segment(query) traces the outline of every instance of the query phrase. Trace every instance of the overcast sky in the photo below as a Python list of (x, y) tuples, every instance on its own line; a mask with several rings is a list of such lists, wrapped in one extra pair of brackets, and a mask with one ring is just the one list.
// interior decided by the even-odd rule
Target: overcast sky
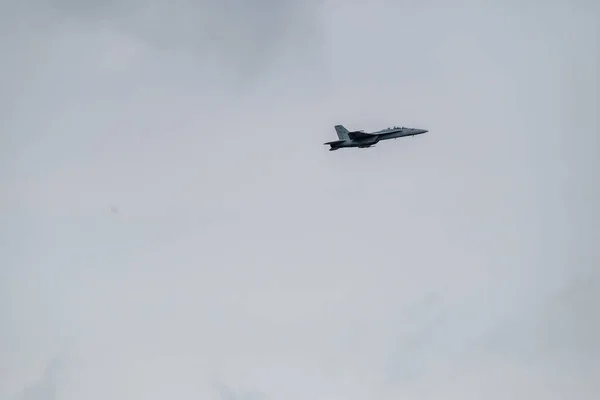
[[(317, 1), (235, 0), (3, 1), (0, 10), (0, 398), (12, 400), (122, 400), (205, 399), (226, 400), (509, 399), (596, 399), (600, 388), (600, 211), (600, 90), (599, 3), (591, 0), (496, 1), (494, 7), (478, 1)], [(330, 151), (322, 143), (336, 139), (334, 124), (368, 131), (398, 125), (430, 130), (426, 135), (380, 143), (373, 148)]]

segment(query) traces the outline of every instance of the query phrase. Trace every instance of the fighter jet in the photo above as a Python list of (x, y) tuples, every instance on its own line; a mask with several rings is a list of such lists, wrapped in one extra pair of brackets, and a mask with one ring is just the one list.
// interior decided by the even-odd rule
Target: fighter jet
[(334, 125), (339, 140), (323, 143), (330, 146), (330, 151), (334, 151), (343, 148), (350, 148), (354, 147), (363, 148), (368, 148), (375, 145), (381, 140), (395, 139), (400, 137), (411, 136), (427, 133), (428, 130), (394, 126), (394, 127), (381, 130), (375, 132), (367, 133), (362, 130), (349, 132), (343, 125)]

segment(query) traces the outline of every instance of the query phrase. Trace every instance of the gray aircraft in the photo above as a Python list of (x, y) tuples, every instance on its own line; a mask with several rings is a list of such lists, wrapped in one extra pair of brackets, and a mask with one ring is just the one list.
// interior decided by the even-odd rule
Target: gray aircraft
[(367, 133), (362, 130), (356, 131), (348, 131), (343, 125), (335, 125), (335, 129), (339, 140), (323, 143), (330, 146), (330, 151), (334, 151), (343, 148), (350, 148), (354, 147), (363, 148), (367, 148), (375, 145), (381, 140), (395, 139), (400, 137), (411, 136), (427, 133), (429, 130), (400, 127), (393, 127), (374, 132)]

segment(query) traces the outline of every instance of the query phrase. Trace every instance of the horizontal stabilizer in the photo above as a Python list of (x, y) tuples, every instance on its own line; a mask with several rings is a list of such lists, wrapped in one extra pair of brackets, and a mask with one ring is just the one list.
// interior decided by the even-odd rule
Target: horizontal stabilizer
[(324, 145), (336, 145), (341, 144), (345, 142), (344, 140), (336, 140), (338, 141), (333, 141), (324, 143)]

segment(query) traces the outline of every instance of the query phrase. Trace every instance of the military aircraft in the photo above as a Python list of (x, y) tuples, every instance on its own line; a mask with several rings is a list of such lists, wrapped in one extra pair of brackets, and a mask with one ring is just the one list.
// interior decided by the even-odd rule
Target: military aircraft
[(363, 130), (355, 131), (348, 131), (343, 125), (334, 125), (339, 140), (323, 143), (330, 146), (330, 151), (334, 151), (343, 148), (350, 148), (354, 147), (363, 148), (368, 148), (375, 145), (381, 140), (395, 139), (400, 137), (411, 136), (427, 133), (429, 130), (401, 127), (396, 126), (378, 131), (367, 133)]

